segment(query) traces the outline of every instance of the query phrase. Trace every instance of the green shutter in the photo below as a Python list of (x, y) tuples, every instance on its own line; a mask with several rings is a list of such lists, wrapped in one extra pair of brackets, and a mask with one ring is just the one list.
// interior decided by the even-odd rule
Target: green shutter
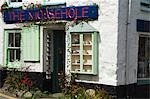
[(40, 59), (40, 49), (39, 44), (40, 46), (39, 30), (39, 26), (34, 26), (36, 25), (28, 27), (23, 27), (22, 30), (22, 44), (23, 58), (24, 61), (39, 61)]

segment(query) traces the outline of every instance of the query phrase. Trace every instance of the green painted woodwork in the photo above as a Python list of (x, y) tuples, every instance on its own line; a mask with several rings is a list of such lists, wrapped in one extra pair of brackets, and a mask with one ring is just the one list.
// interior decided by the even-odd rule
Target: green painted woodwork
[[(97, 33), (98, 34), (97, 30), (90, 25), (86, 22), (82, 22), (74, 26), (69, 28), (68, 32), (70, 33), (71, 39), (72, 37), (72, 36), (75, 32), (75, 34), (79, 34), (80, 36), (80, 71), (74, 71), (72, 70), (72, 66), (73, 66), (75, 65), (71, 64), (71, 71), (72, 73), (87, 74), (91, 74), (96, 75), (98, 70), (98, 37)], [(92, 63), (91, 71), (84, 71), (85, 70), (84, 66), (86, 66), (86, 64), (84, 64), (85, 59), (86, 60), (85, 56), (86, 57), (86, 55), (84, 55), (83, 50), (84, 52), (84, 35), (87, 35), (85, 34), (90, 34), (92, 38), (91, 37), (92, 44), (91, 48), (92, 52), (92, 56), (88, 55), (87, 57), (91, 57)], [(71, 55), (72, 60), (74, 58), (72, 58), (73, 56)], [(73, 50), (72, 48), (71, 46), (71, 50)], [(88, 64), (89, 66), (91, 65), (89, 64)], [(88, 70), (88, 67), (87, 69)]]
[[(73, 71), (71, 68), (71, 73), (87, 74), (91, 74), (96, 75), (97, 74), (98, 66), (98, 38), (97, 34), (99, 34), (97, 32), (85, 33), (84, 32), (80, 33), (72, 33), (74, 32), (70, 33), (71, 38), (74, 36), (71, 36), (75, 34), (79, 34), (79, 36), (80, 40), (79, 38), (80, 42), (80, 71)], [(91, 48), (92, 52), (92, 67), (91, 72), (85, 71), (84, 70), (84, 52), (83, 54), (84, 46), (84, 42), (82, 41), (84, 41), (83, 37), (85, 37), (83, 36), (87, 34), (90, 34), (92, 38), (92, 44)], [(71, 57), (73, 57), (72, 55)], [(72, 64), (71, 66), (73, 66)], [(71, 49), (72, 51), (72, 48)]]
[(8, 55), (7, 51), (8, 39), (8, 31), (6, 30), (4, 30), (4, 59), (3, 63), (4, 61), (3, 66), (6, 66), (8, 63)]
[(93, 36), (92, 34), (93, 46), (94, 44), (93, 49), (93, 65), (94, 65), (96, 66), (92, 66), (93, 70), (93, 73), (97, 74), (98, 68), (98, 54), (99, 56), (98, 49), (98, 34), (97, 36), (98, 32), (94, 32)]
[(64, 73), (65, 71), (65, 62), (64, 64), (65, 58), (64, 56), (65, 52), (65, 31), (63, 30), (54, 30), (53, 33), (53, 50), (54, 54), (53, 58), (52, 56), (53, 60), (54, 65), (53, 63), (53, 69), (54, 69), (52, 73), (52, 80), (51, 78), (52, 82), (52, 88), (51, 88), (53, 93), (60, 92), (61, 92), (61, 90), (59, 80), (60, 73)]
[(79, 34), (80, 38), (80, 72), (83, 72), (83, 34)]
[(74, 34), (74, 32), (78, 33), (82, 33), (85, 32), (83, 33), (92, 32), (97, 32), (97, 30), (86, 22), (82, 22), (69, 29), (69, 32), (72, 33), (73, 32)]
[(34, 25), (30, 27), (22, 27), (22, 44), (23, 58), (24, 61), (40, 61), (40, 39), (39, 35), (40, 37), (39, 33), (40, 35), (39, 30), (39, 26)]
[(18, 61), (10, 62), (9, 59), (10, 61), (9, 52), (8, 39), (9, 32), (10, 33), (21, 33), (21, 30), (19, 29), (13, 29), (15, 30), (9, 29), (5, 29), (4, 32), (4, 60), (3, 65), (4, 67), (13, 68), (19, 68), (21, 65), (22, 64)]

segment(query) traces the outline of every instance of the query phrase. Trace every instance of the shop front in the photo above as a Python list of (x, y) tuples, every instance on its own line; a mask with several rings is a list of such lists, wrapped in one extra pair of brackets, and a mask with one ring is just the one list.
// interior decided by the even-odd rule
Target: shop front
[[(59, 78), (60, 74), (65, 74), (65, 66), (66, 66), (65, 62), (70, 60), (66, 60), (67, 55), (69, 46), (67, 45), (67, 41), (72, 42), (68, 40), (68, 35), (72, 36), (72, 40), (80, 39), (81, 43), (76, 46), (75, 44), (74, 48), (79, 48), (78, 50), (74, 50), (72, 54), (76, 51), (80, 51), (82, 47), (80, 48), (81, 44), (85, 43), (85, 50), (89, 51), (88, 54), (80, 56), (79, 53), (76, 55), (72, 55), (76, 57), (71, 61), (74, 62), (79, 61), (82, 57), (87, 59), (82, 60), (82, 64), (85, 60), (90, 63), (84, 66), (80, 63), (76, 63), (72, 68), (73, 71), (79, 71), (85, 73), (89, 73), (96, 74), (96, 68), (92, 65), (98, 61), (95, 61), (97, 57), (93, 57), (92, 54), (96, 55), (95, 50), (97, 46), (93, 47), (95, 40), (97, 34), (95, 29), (92, 28), (85, 24), (84, 29), (80, 28), (76, 28), (75, 30), (79, 30), (77, 34), (79, 38), (76, 38), (76, 32), (70, 35), (69, 27), (75, 24), (75, 21), (86, 19), (89, 20), (94, 20), (98, 18), (98, 11), (97, 6), (82, 6), (72, 7), (48, 8), (48, 7), (24, 10), (20, 9), (14, 9), (8, 10), (3, 12), (4, 16), (4, 22), (7, 24), (18, 24), (17, 28), (5, 29), (4, 30), (5, 41), (4, 56), (4, 65), (9, 68), (22, 68), (26, 67), (29, 68), (28, 72), (31, 77), (37, 82), (37, 84), (41, 89), (50, 91), (55, 93), (60, 91), (60, 87)], [(93, 29), (86, 32), (86, 28)], [(75, 58), (79, 58), (78, 60)]]

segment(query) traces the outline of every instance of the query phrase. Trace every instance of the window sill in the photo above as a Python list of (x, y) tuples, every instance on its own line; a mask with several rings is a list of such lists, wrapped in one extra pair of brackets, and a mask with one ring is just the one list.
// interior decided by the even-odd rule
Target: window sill
[(137, 83), (139, 85), (141, 85), (150, 84), (150, 78), (138, 78)]
[(97, 75), (97, 73), (91, 72), (82, 72), (76, 71), (72, 71), (70, 72), (75, 74), (79, 74), (83, 75), (81, 74), (85, 75), (83, 74), (88, 75)]
[(146, 12), (150, 12), (150, 8), (142, 7), (141, 6), (141, 11)]

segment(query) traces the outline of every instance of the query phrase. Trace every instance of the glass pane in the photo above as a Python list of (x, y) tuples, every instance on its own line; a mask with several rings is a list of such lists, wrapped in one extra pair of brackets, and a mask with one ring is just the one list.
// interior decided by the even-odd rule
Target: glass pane
[(148, 37), (144, 36), (146, 37), (140, 37), (139, 40), (139, 46), (138, 61), (138, 78), (150, 78), (150, 37), (146, 36)]
[(86, 33), (84, 34), (83, 35), (83, 72), (92, 72), (92, 34)]
[(16, 60), (18, 60), (19, 62), (20, 58), (20, 49), (17, 49), (16, 52)]
[(15, 33), (15, 47), (20, 47), (21, 35), (20, 33)]
[(15, 59), (14, 58), (15, 50), (9, 50), (9, 60), (10, 62), (14, 62)]
[(80, 43), (79, 34), (75, 34), (75, 33), (71, 35), (72, 37), (72, 44), (79, 44)]
[(72, 52), (70, 53), (72, 53), (71, 60), (72, 66), (71, 70), (74, 71), (79, 72), (80, 70), (80, 35), (75, 33), (72, 33), (71, 36), (71, 42), (72, 40), (71, 44), (71, 48)]
[(139, 61), (142, 61), (145, 56), (145, 46), (146, 42), (145, 41), (145, 37), (140, 37), (139, 40), (139, 54), (138, 52), (139, 57)]
[(14, 47), (14, 38), (13, 33), (9, 33), (8, 42), (8, 47)]
[(22, 2), (22, 0), (18, 0), (18, 2)]
[(22, 0), (11, 0), (11, 2), (22, 2)]
[(89, 34), (87, 33), (83, 35), (83, 41), (84, 45), (91, 45), (92, 43), (92, 34)]
[(11, 0), (11, 2), (16, 2), (16, 0)]

